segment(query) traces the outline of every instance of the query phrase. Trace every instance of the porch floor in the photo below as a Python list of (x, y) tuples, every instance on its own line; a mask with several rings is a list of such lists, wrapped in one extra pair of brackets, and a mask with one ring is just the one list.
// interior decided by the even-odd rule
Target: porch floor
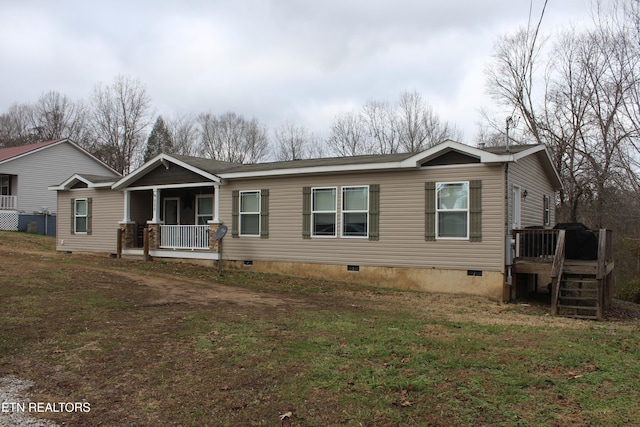
[[(205, 250), (183, 250), (161, 249), (149, 250), (149, 254), (151, 257), (162, 258), (175, 258), (192, 259), (215, 260), (219, 260), (219, 253)], [(139, 256), (144, 256), (144, 250), (140, 248), (138, 249), (122, 249), (122, 255)]]

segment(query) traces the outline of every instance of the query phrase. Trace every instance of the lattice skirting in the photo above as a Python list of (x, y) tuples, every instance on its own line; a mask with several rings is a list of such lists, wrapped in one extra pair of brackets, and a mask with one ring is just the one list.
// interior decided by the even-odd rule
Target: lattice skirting
[(0, 230), (14, 231), (18, 231), (19, 215), (17, 211), (0, 211)]

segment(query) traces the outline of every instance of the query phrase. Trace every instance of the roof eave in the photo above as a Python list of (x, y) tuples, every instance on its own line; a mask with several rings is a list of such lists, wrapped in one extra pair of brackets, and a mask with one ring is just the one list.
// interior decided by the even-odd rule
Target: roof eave
[(168, 170), (167, 162), (175, 164), (197, 174), (202, 176), (207, 179), (219, 183), (221, 180), (219, 176), (212, 174), (167, 154), (161, 153), (150, 160), (135, 171), (119, 180), (112, 185), (112, 189), (117, 190), (123, 189), (129, 186), (129, 184), (141, 178), (156, 168), (160, 164), (164, 165)]

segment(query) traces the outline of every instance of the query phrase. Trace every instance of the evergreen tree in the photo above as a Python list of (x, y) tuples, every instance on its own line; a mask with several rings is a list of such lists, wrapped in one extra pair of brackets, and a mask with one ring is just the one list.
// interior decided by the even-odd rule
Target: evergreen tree
[(148, 138), (143, 160), (146, 162), (161, 153), (171, 154), (173, 151), (173, 142), (171, 136), (163, 119), (162, 116), (158, 116), (156, 121)]

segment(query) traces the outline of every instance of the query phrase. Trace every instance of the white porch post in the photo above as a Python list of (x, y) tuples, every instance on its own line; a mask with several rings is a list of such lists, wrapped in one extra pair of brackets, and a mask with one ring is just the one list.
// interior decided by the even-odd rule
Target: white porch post
[(220, 223), (219, 213), (220, 207), (220, 184), (215, 182), (214, 187), (214, 208), (213, 223)]
[(124, 193), (124, 210), (123, 223), (127, 223), (131, 222), (130, 213), (130, 190), (125, 190)]
[(151, 222), (154, 223), (159, 223), (160, 203), (160, 190), (157, 188), (153, 188), (153, 216)]

